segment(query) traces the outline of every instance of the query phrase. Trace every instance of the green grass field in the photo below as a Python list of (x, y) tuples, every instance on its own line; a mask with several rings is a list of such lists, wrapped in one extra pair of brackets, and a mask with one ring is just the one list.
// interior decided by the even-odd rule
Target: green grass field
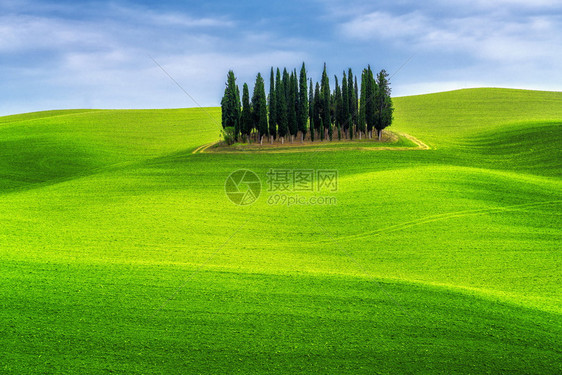
[[(404, 150), (270, 153), (191, 153), (200, 146), (218, 140), (220, 109), (55, 111), (0, 117), (0, 373), (140, 373), (185, 374), (324, 373), (343, 374), (406, 373), (562, 373), (562, 154), (562, 93), (493, 89), (475, 89), (395, 99), (394, 131), (410, 134), (431, 146), (430, 150)], [(269, 169), (330, 169), (338, 171), (337, 205), (268, 205), (266, 190), (254, 205), (236, 206), (227, 199), (223, 186), (228, 175), (238, 169), (251, 169), (265, 181)]]

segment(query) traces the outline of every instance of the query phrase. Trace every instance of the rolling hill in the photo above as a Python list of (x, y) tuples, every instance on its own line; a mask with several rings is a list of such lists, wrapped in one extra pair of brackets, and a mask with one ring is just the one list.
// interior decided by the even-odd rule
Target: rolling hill
[[(0, 117), (0, 275), (0, 370), (4, 373), (337, 373), (562, 373), (562, 258), (560, 254), (562, 211), (562, 93), (499, 89), (472, 89), (395, 99), (396, 113), (392, 130), (416, 136), (432, 149), (287, 153), (191, 153), (200, 146), (218, 139), (220, 116), (219, 108), (163, 110), (81, 110), (44, 112)], [(266, 177), (269, 169), (338, 170), (337, 204), (297, 205), (269, 204)], [(225, 197), (224, 182), (230, 173), (238, 169), (251, 169), (263, 180), (262, 195), (254, 205), (236, 206)]]

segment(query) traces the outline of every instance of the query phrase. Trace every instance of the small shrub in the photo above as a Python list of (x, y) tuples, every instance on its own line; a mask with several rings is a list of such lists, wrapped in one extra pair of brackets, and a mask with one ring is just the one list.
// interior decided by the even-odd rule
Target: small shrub
[(221, 136), (223, 137), (224, 141), (227, 145), (231, 145), (235, 143), (236, 139), (235, 135), (235, 131), (234, 127), (225, 127), (221, 132)]

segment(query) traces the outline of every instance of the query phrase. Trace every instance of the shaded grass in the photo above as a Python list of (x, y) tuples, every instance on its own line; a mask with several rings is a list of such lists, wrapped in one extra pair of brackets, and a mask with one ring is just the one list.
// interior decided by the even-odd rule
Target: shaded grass
[[(558, 360), (562, 350), (558, 338), (562, 331), (557, 315), (454, 292), (422, 286), (357, 278), (300, 275), (248, 274), (214, 271), (195, 272), (186, 267), (86, 265), (47, 263), (41, 264), (16, 262), (1, 265), (5, 278), (2, 316), (5, 323), (0, 341), (14, 348), (6, 358), (5, 371), (16, 371), (24, 367), (33, 372), (147, 372), (188, 373), (335, 372), (339, 373), (434, 372), (460, 373), (473, 372), (519, 372), (556, 373), (562, 369)], [(183, 282), (187, 281), (172, 301), (165, 301)], [(58, 288), (66, 293), (53, 293)]]

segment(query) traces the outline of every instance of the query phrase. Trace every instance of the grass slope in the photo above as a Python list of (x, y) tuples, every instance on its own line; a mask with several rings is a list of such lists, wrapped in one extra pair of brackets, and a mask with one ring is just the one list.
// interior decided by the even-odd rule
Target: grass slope
[[(198, 146), (217, 140), (217, 124), (202, 110), (53, 112), (0, 118), (0, 272), (4, 277), (0, 289), (0, 369), (7, 373), (79, 372), (84, 373), (437, 373), (561, 373), (562, 327), (561, 259), (560, 255), (562, 196), (560, 153), (562, 94), (498, 89), (476, 89), (396, 99), (395, 130), (413, 135), (432, 146), (432, 150), (367, 152), (359, 151), (288, 153), (191, 154)], [(240, 168), (252, 169), (264, 180), (269, 168), (339, 170), (337, 205), (284, 206), (267, 204), (268, 191), (252, 206), (236, 207), (224, 196), (224, 182), (229, 173)], [(211, 115), (219, 119), (219, 110), (210, 108)]]

